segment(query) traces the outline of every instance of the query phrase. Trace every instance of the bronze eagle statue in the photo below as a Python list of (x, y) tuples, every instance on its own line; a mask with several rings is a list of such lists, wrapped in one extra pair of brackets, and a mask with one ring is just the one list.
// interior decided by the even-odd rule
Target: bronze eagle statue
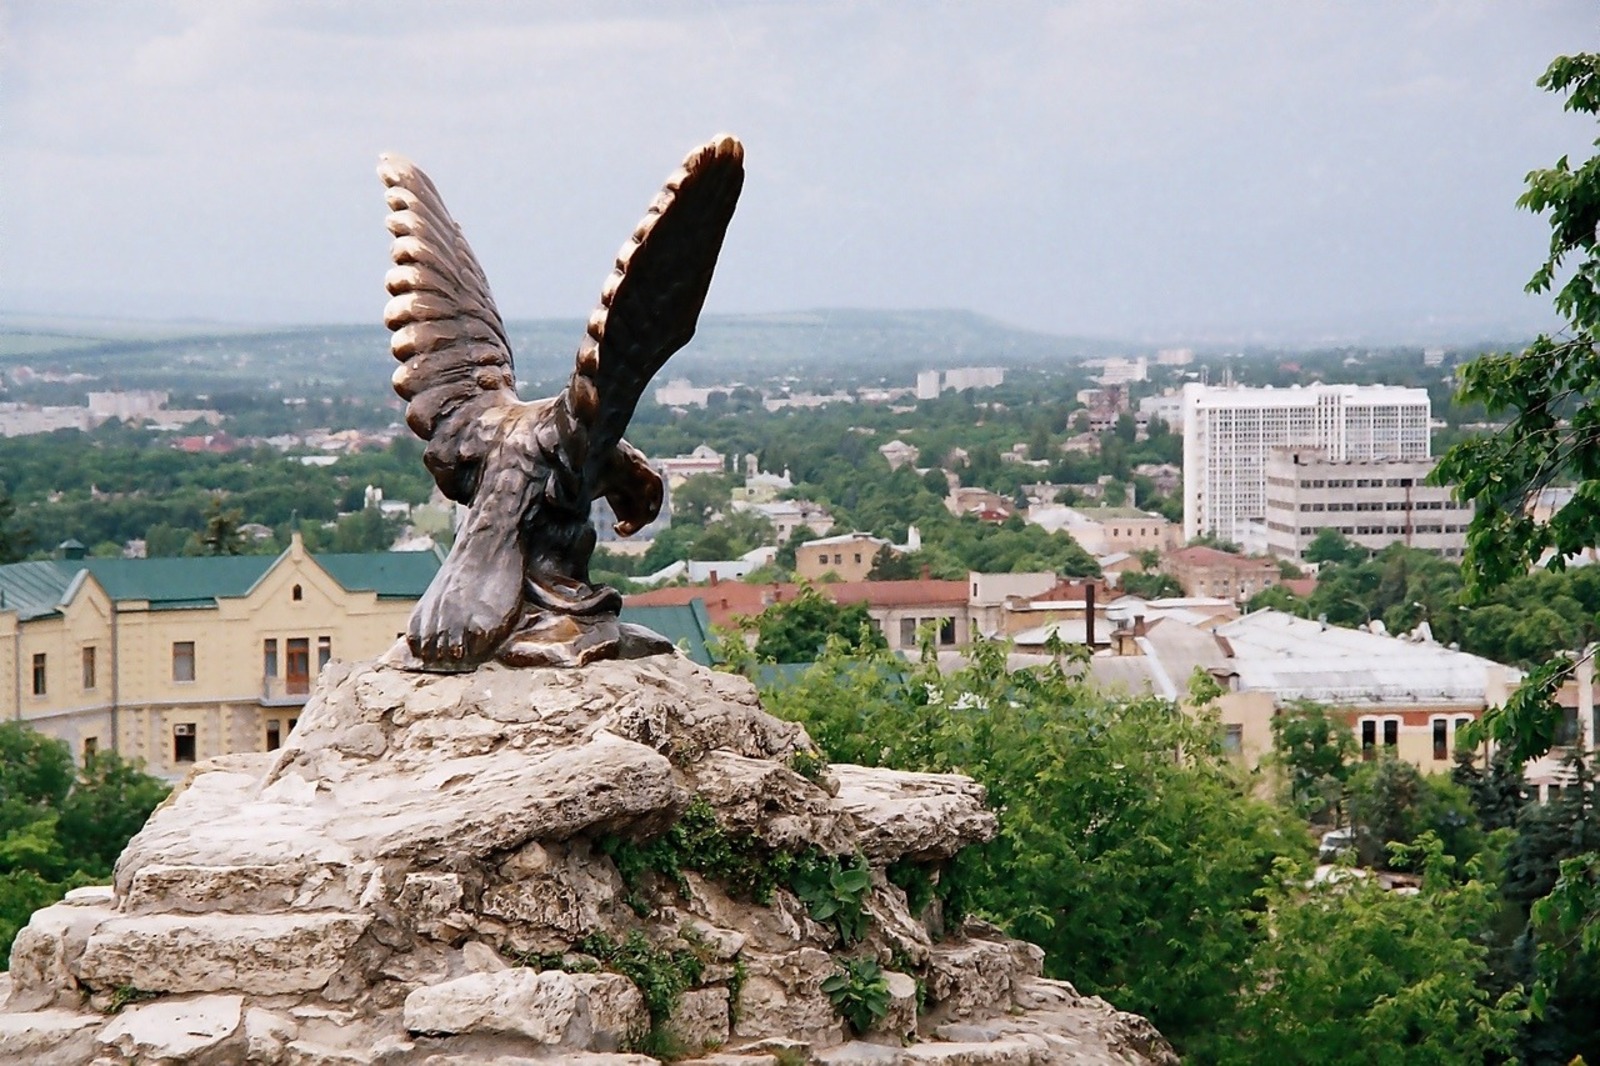
[(646, 385), (669, 357), (692, 338), (743, 182), (743, 147), (736, 138), (722, 134), (691, 153), (667, 182), (620, 251), (591, 316), (567, 388), (556, 396), (525, 403), (516, 395), (512, 351), (483, 270), (429, 177), (396, 154), (381, 157), (394, 264), (384, 280), (391, 296), (383, 316), (399, 366), (392, 377), (411, 429), (426, 443), (423, 460), (445, 497), (469, 507), (450, 553), (411, 615), (400, 659), (413, 669), (467, 670), (494, 658), (509, 665), (567, 665), (671, 650), (663, 637), (616, 621), (622, 598), (615, 589), (590, 582), (588, 566), (597, 539), (590, 518), (592, 500), (604, 496), (617, 515), (616, 532), (628, 535), (655, 519), (663, 501), (662, 479), (623, 435)]

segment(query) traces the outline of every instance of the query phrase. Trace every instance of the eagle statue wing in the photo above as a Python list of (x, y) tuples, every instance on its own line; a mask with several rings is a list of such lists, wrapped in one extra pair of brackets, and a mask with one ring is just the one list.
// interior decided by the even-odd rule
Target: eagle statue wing
[(518, 404), (511, 348), (483, 270), (432, 181), (406, 157), (385, 153), (377, 170), (385, 188), (393, 265), (384, 279), (391, 298), (384, 311), (384, 323), (392, 332), (391, 351), (401, 363), (392, 377), (393, 388), (407, 401), (406, 422), (428, 445), (423, 459), (447, 498), (470, 504), (476, 492), (479, 468), (487, 442), (482, 416), (489, 408)]
[(743, 146), (737, 138), (723, 133), (691, 152), (667, 182), (618, 254), (579, 349), (565, 399), (574, 421), (587, 428), (585, 455), (570, 457), (581, 467), (583, 483), (591, 493), (606, 486), (608, 469), (619, 463), (634, 467), (644, 460), (621, 439), (645, 387), (670, 356), (691, 340), (744, 179)]

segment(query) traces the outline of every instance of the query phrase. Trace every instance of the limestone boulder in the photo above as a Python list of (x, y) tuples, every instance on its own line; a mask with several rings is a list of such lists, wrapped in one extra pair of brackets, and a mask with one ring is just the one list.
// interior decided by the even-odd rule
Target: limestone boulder
[[(914, 915), (886, 868), (901, 860), (937, 865), (996, 831), (981, 788), (967, 777), (844, 766), (803, 777), (790, 766), (816, 750), (802, 727), (767, 716), (749, 681), (666, 655), (568, 670), (485, 668), (461, 675), (412, 674), (387, 663), (331, 664), (280, 752), (201, 762), (123, 851), (111, 887), (82, 889), (36, 914), (14, 942), (10, 973), (0, 980), (0, 1062), (289, 1066), (358, 1064), (643, 1066), (633, 1051), (652, 1029), (645, 996), (671, 987), (677, 1006), (663, 1028), (710, 1066), (765, 1066), (803, 1056), (830, 1063), (1169, 1063), (1171, 1051), (1147, 1022), (1041, 976), (1042, 953), (980, 922), (944, 930), (937, 903)], [(783, 871), (795, 853), (868, 861), (864, 939), (849, 944), (827, 898), (802, 900)], [(891, 1007), (866, 1041), (854, 1041), (822, 986), (846, 954), (883, 963)], [(716, 814), (717, 827), (691, 839), (663, 836), (696, 798)]]
[(916, 773), (836, 763), (831, 770), (838, 783), (837, 805), (851, 815), (858, 829), (862, 850), (871, 858), (889, 863), (900, 859), (933, 860), (948, 858), (964, 847), (992, 839), (998, 827), (995, 815), (986, 808), (984, 788), (969, 778), (951, 774)]
[(96, 1037), (96, 1043), (104, 1050), (113, 1050), (133, 1061), (153, 1063), (183, 1063), (192, 1066), (221, 1062), (230, 1057), (236, 1058), (245, 1047), (243, 1028), (244, 999), (238, 995), (206, 995), (189, 997), (176, 997), (126, 1008), (105, 1026)]
[(357, 939), (372, 921), (371, 915), (326, 912), (255, 915), (245, 914), (166, 914), (116, 918), (101, 922), (89, 937), (73, 971), (79, 983), (98, 989), (132, 988), (147, 992), (181, 993), (239, 991), (262, 995), (301, 994), (321, 991), (344, 963)]
[(517, 968), (493, 973), (477, 973), (414, 991), (404, 1002), (404, 1024), (408, 1033), (437, 1036), (476, 1035), (508, 1035), (521, 1037), (537, 1045), (568, 1049), (614, 1051), (649, 1027), (642, 996), (627, 978), (612, 974), (578, 974)]

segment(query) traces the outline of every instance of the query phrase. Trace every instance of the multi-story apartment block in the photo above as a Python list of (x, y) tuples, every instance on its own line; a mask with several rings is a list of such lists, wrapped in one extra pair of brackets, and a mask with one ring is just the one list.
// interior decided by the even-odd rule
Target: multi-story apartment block
[(1330, 461), (1324, 449), (1280, 448), (1273, 450), (1266, 464), (1265, 517), (1267, 549), (1276, 556), (1301, 562), (1303, 553), (1322, 529), (1335, 528), (1353, 542), (1375, 551), (1397, 542), (1457, 560), (1464, 550), (1466, 531), (1472, 517), (1472, 505), (1453, 500), (1450, 487), (1427, 485), (1426, 480), (1434, 465), (1432, 459), (1352, 461)]
[(1324, 449), (1333, 462), (1388, 459), (1421, 460), (1430, 457), (1430, 401), (1426, 390), (1417, 388), (1321, 384), (1284, 389), (1190, 384), (1183, 389), (1185, 540), (1209, 533), (1256, 550), (1264, 549), (1266, 464), (1273, 447), (1306, 446)]

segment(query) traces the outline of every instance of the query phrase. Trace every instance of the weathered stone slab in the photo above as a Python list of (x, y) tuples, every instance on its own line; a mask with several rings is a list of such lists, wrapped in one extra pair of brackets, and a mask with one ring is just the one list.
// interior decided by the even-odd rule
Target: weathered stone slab
[(9, 971), (12, 987), (6, 1006), (11, 1010), (36, 1011), (77, 994), (78, 985), (73, 970), (91, 935), (100, 925), (117, 917), (113, 910), (101, 906), (58, 904), (35, 912), (13, 942)]
[(889, 863), (904, 857), (932, 860), (947, 858), (965, 846), (990, 840), (998, 829), (995, 815), (985, 807), (985, 792), (981, 785), (962, 775), (917, 773), (836, 763), (830, 768), (839, 786), (836, 804), (853, 816), (860, 835), (861, 848), (869, 858)]
[(441, 761), (420, 775), (398, 774), (354, 778), (332, 789), (341, 816), (329, 826), (329, 833), (364, 855), (382, 859), (403, 858), (419, 865), (501, 852), (534, 840), (561, 841), (580, 831), (625, 827), (645, 818), (667, 821), (686, 805), (688, 798), (665, 757), (644, 746), (603, 732), (582, 745), (533, 756), (515, 751)]
[(0, 1012), (0, 1062), (44, 1066), (82, 1066), (94, 1057), (94, 1034), (106, 1020), (101, 1016), (85, 1012), (61, 1010)]
[(642, 997), (626, 978), (607, 974), (581, 975), (519, 968), (492, 973), (477, 973), (413, 991), (404, 1002), (404, 1027), (410, 1033), (432, 1035), (503, 1034), (520, 1036), (540, 1044), (573, 1049), (614, 1050), (648, 1024)]
[(304, 912), (275, 915), (153, 915), (107, 920), (89, 938), (75, 972), (80, 982), (95, 988), (130, 987), (145, 991), (174, 993), (240, 991), (264, 995), (312, 992), (323, 987), (342, 965), (352, 945), (371, 922), (371, 915)]
[(727, 988), (707, 988), (686, 991), (672, 1017), (670, 1025), (673, 1033), (691, 1050), (719, 1047), (728, 1041), (730, 1028), (729, 995)]
[(165, 912), (207, 913), (217, 911), (257, 913), (291, 909), (352, 910), (357, 904), (362, 878), (361, 873), (344, 864), (300, 860), (281, 864), (232, 866), (148, 864), (134, 871), (123, 908), (126, 914)]
[(96, 1039), (97, 1044), (112, 1049), (136, 1062), (189, 1061), (208, 1053), (217, 1054), (229, 1043), (244, 1045), (242, 1028), (243, 998), (238, 995), (206, 995), (166, 999), (126, 1008), (101, 1030)]

